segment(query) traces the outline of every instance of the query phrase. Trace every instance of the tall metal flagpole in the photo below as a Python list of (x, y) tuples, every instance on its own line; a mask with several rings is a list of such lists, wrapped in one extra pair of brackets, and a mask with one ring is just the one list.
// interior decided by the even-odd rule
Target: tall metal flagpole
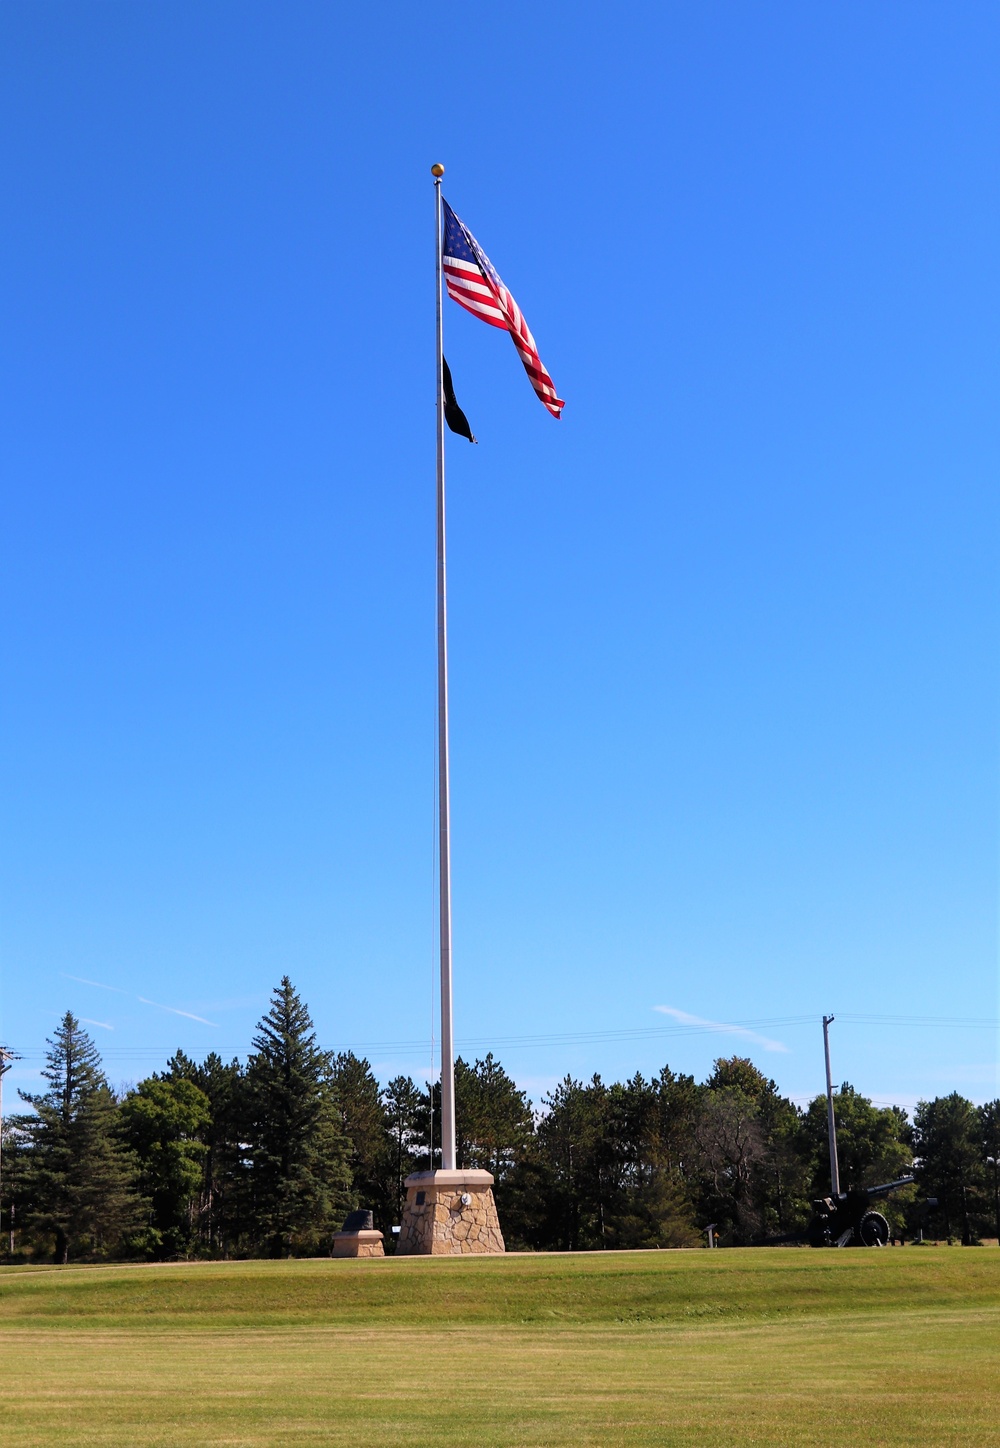
[(438, 164), (431, 167), (435, 190), (436, 340), (437, 346), (437, 638), (438, 728), (438, 814), (441, 1034), (441, 1165), (444, 1170), (456, 1169), (453, 1029), (452, 1012), (452, 950), (450, 848), (450, 806), (448, 720), (446, 548), (445, 507), (445, 429), (443, 375), (443, 296), (441, 179), (445, 166)]

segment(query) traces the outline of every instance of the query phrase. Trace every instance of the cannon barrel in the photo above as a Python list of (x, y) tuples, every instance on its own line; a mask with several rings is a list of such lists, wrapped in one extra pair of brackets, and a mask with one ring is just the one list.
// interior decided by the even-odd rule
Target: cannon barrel
[(914, 1175), (910, 1174), (893, 1181), (866, 1188), (868, 1199), (875, 1199), (887, 1195), (896, 1190), (911, 1184), (915, 1181)]

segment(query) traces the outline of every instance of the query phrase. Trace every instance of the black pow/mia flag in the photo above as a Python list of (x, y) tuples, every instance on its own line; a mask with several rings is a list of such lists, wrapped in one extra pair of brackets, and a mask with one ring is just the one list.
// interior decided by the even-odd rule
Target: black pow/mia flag
[(442, 357), (445, 420), (450, 430), (457, 434), (466, 437), (472, 444), (477, 442), (466, 417), (456, 400), (450, 369), (446, 360)]

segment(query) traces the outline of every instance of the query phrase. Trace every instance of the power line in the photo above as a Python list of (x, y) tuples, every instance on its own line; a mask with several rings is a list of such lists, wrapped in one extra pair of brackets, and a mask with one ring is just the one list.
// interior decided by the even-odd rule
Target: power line
[[(795, 1028), (816, 1025), (820, 1017), (810, 1014), (743, 1019), (725, 1023), (677, 1024), (643, 1028), (626, 1028), (598, 1031), (556, 1032), (521, 1035), (463, 1037), (456, 1040), (457, 1048), (467, 1050), (529, 1049), (558, 1046), (653, 1042), (657, 1040), (700, 1035), (738, 1034), (763, 1028)], [(839, 1013), (839, 1021), (859, 1026), (976, 1029), (997, 1029), (1000, 1025), (999, 1018), (913, 1016)], [(338, 1042), (324, 1045), (322, 1049), (329, 1051), (351, 1051), (364, 1054), (387, 1053), (425, 1055), (426, 1041), (407, 1039)], [(176, 1046), (137, 1045), (132, 1047), (109, 1046), (101, 1050), (102, 1058), (110, 1063), (167, 1059), (174, 1054)], [(22, 1047), (19, 1054), (27, 1061), (44, 1057), (46, 1047)]]

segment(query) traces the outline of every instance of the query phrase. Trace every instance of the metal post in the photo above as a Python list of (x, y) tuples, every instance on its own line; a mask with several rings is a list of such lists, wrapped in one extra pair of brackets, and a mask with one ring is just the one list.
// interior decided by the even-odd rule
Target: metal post
[(833, 1099), (828, 1027), (836, 1017), (823, 1015), (823, 1026), (826, 1075), (828, 1130), (832, 1190), (834, 1197), (840, 1196), (840, 1178), (836, 1138), (836, 1130)]
[[(2, 1138), (3, 1116), (2, 1099), (3, 1077), (10, 1068), (10, 1063), (19, 1058), (15, 1054), (0, 1046), (0, 1213), (2, 1213)], [(13, 1206), (11, 1206), (10, 1227), (10, 1251), (13, 1255)]]
[(445, 507), (445, 430), (443, 376), (443, 294), (441, 177), (445, 168), (439, 163), (432, 167), (435, 192), (435, 217), (437, 445), (437, 654), (438, 712), (438, 812), (441, 1033), (441, 1165), (444, 1170), (456, 1169), (452, 990), (452, 937), (450, 861), (450, 805), (448, 723), (446, 548)]

